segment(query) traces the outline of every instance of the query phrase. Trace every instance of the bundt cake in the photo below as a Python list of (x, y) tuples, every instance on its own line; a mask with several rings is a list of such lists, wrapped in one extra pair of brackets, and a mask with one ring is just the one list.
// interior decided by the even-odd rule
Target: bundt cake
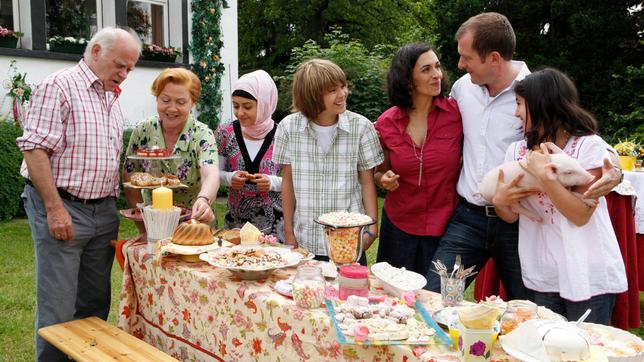
[(172, 243), (180, 245), (197, 246), (208, 245), (214, 242), (209, 224), (201, 223), (193, 219), (191, 219), (178, 225), (172, 237)]

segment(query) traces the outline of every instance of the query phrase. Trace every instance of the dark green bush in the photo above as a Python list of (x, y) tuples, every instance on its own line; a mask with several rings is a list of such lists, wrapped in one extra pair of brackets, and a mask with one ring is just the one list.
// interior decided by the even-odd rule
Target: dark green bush
[(276, 112), (275, 119), (281, 119), (289, 113), (282, 111), (288, 109), (292, 101), (291, 89), (292, 77), (300, 63), (313, 58), (321, 58), (330, 60), (337, 64), (345, 72), (350, 93), (347, 102), (347, 108), (351, 111), (364, 115), (373, 122), (383, 112), (389, 107), (385, 89), (385, 80), (391, 54), (396, 49), (379, 46), (371, 51), (358, 41), (350, 39), (348, 35), (344, 34), (339, 30), (334, 30), (329, 34), (325, 35), (325, 40), (329, 43), (329, 47), (325, 48), (312, 40), (307, 41), (304, 45), (293, 49), (292, 55), (284, 77), (275, 77), (279, 85), (279, 94), (278, 109), (284, 113)]
[(0, 206), (0, 220), (8, 220), (18, 216), (24, 216), (24, 208), (20, 196), (24, 188), (24, 179), (19, 172), (22, 160), (22, 154), (16, 145), (15, 141), (22, 133), (21, 129), (13, 123), (0, 118)]

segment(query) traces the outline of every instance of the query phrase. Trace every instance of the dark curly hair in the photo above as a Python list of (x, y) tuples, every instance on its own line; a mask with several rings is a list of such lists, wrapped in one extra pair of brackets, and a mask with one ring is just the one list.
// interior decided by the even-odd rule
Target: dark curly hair
[[(412, 98), (413, 84), (413, 71), (419, 57), (423, 54), (429, 51), (437, 52), (428, 44), (424, 43), (414, 43), (406, 45), (399, 49), (392, 60), (387, 77), (387, 90), (390, 103), (402, 109), (408, 110), (413, 108)], [(447, 75), (443, 72), (443, 77), (441, 81), (441, 95), (444, 96), (447, 92), (448, 84)]]

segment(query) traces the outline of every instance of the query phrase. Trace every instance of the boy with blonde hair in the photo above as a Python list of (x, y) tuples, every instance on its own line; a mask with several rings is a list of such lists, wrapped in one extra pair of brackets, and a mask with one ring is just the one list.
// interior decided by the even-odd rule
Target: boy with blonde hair
[[(325, 213), (336, 211), (348, 211), (366, 214), (378, 221), (377, 198), (372, 170), (383, 161), (383, 153), (373, 124), (363, 116), (345, 109), (348, 93), (346, 77), (341, 68), (329, 60), (313, 59), (300, 64), (294, 76), (292, 91), (294, 113), (282, 119), (276, 131), (273, 161), (283, 166), (282, 195), (284, 216), (285, 244), (304, 246), (315, 254), (318, 259), (326, 259), (327, 251), (325, 247), (323, 228), (312, 220)], [(363, 250), (367, 249), (377, 236), (378, 228), (377, 224), (371, 225), (363, 240)], [(364, 255), (360, 262), (367, 264)]]

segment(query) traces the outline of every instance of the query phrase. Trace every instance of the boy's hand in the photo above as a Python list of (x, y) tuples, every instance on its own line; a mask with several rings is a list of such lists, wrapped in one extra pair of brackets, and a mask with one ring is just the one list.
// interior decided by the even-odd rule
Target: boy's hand
[(293, 232), (286, 232), (285, 230), (285, 237), (284, 244), (289, 245), (293, 245), (291, 246), (297, 247), (298, 245), (297, 241)]

